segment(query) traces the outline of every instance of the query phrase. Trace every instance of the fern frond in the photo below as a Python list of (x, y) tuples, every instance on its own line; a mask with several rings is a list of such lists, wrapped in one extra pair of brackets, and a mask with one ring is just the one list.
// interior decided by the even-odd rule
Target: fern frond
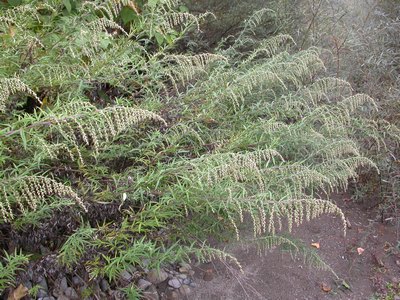
[(11, 95), (20, 92), (26, 93), (35, 98), (38, 103), (42, 103), (37, 94), (18, 78), (2, 78), (4, 79), (0, 79), (0, 111), (4, 111), (6, 106), (6, 102), (10, 96)]
[(245, 61), (243, 61), (243, 64), (246, 64), (254, 60), (257, 56), (261, 54), (265, 54), (268, 57), (275, 55), (279, 50), (282, 44), (289, 42), (296, 44), (294, 40), (290, 35), (284, 34), (280, 34), (266, 40), (262, 42), (260, 46), (251, 53)]
[(107, 28), (118, 30), (122, 32), (126, 35), (128, 36), (128, 34), (120, 25), (113, 21), (106, 18), (100, 18), (92, 22), (88, 25), (91, 30), (95, 32), (103, 32), (107, 30)]
[(368, 95), (364, 94), (358, 94), (349, 97), (338, 103), (342, 107), (350, 114), (357, 110), (360, 107), (366, 104), (370, 104), (375, 110), (378, 110), (377, 104), (376, 104), (375, 100)]
[(155, 113), (145, 110), (119, 106), (110, 107), (100, 110), (94, 110), (90, 112), (91, 105), (87, 105), (88, 113), (52, 120), (51, 121), (56, 123), (57, 132), (62, 136), (68, 147), (72, 147), (77, 152), (80, 162), (84, 164), (79, 148), (79, 144), (85, 144), (87, 147), (93, 145), (96, 156), (99, 152), (99, 147), (102, 142), (107, 142), (133, 125), (142, 123), (148, 120), (162, 123), (166, 126), (165, 120)]
[(86, 211), (88, 211), (81, 198), (69, 187), (52, 179), (41, 176), (23, 176), (25, 177), (11, 178), (3, 181), (1, 188), (2, 193), (0, 201), (0, 210), (4, 221), (8, 222), (14, 219), (17, 209), (19, 213), (25, 214), (26, 210), (34, 211), (38, 208), (38, 204), (49, 197), (53, 196), (70, 198), (73, 200)]
[(272, 201), (268, 203), (270, 208), (269, 213), (269, 218), (268, 231), (275, 235), (276, 230), (275, 226), (275, 222), (277, 222), (281, 231), (282, 227), (282, 218), (286, 218), (289, 232), (291, 232), (293, 225), (298, 226), (304, 222), (304, 220), (308, 222), (324, 214), (331, 214), (338, 215), (342, 222), (344, 235), (346, 235), (346, 219), (341, 209), (336, 205), (330, 201), (318, 199), (292, 199), (290, 200), (286, 200), (275, 202)]

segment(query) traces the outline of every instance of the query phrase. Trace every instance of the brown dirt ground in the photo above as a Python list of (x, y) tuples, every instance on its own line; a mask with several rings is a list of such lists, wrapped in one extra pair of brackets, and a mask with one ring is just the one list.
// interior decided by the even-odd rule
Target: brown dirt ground
[[(347, 234), (344, 238), (340, 220), (331, 216), (324, 216), (309, 223), (305, 223), (294, 230), (293, 236), (302, 239), (310, 248), (312, 243), (319, 242), (321, 247), (317, 251), (325, 262), (330, 265), (340, 278), (345, 280), (350, 286), (350, 290), (345, 288), (335, 280), (331, 272), (317, 270), (304, 263), (301, 257), (292, 259), (290, 255), (277, 250), (272, 250), (261, 256), (257, 255), (257, 250), (255, 246), (239, 244), (230, 244), (224, 245), (227, 251), (235, 256), (243, 266), (244, 274), (229, 271), (222, 263), (211, 263), (200, 266), (197, 273), (199, 287), (195, 289), (190, 299), (197, 300), (250, 299), (371, 299), (377, 290), (384, 288), (384, 282), (396, 281), (400, 274), (399, 255), (397, 247), (397, 231), (396, 226), (381, 223), (375, 210), (369, 210), (350, 200), (347, 194), (334, 196), (337, 203), (342, 209), (351, 224), (351, 228), (347, 230)], [(212, 268), (213, 280), (204, 282), (204, 271)], [(329, 292), (322, 291), (322, 283), (333, 289)], [(358, 247), (366, 249), (360, 256), (357, 252)]]

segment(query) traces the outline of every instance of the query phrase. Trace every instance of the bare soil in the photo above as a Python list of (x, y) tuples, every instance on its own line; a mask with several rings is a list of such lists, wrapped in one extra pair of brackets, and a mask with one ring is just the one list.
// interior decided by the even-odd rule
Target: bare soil
[[(304, 263), (301, 257), (293, 258), (288, 254), (278, 250), (272, 250), (259, 256), (255, 245), (233, 244), (226, 245), (226, 250), (238, 258), (244, 269), (244, 274), (233, 272), (220, 263), (213, 263), (202, 265), (197, 272), (199, 287), (195, 289), (190, 299), (198, 300), (203, 299), (213, 300), (232, 299), (364, 299), (371, 299), (378, 292), (385, 293), (385, 283), (390, 282), (398, 283), (400, 273), (400, 257), (397, 246), (398, 234), (396, 226), (388, 223), (382, 223), (376, 210), (370, 210), (365, 208), (359, 203), (354, 202), (345, 194), (335, 196), (336, 202), (343, 210), (351, 225), (344, 238), (340, 219), (329, 216), (324, 216), (309, 223), (305, 223), (294, 230), (293, 235), (301, 239), (311, 248), (311, 243), (319, 243), (320, 247), (317, 251), (323, 260), (330, 265), (339, 277), (339, 282), (330, 272), (317, 270)], [(356, 248), (363, 248), (364, 252), (360, 255)], [(342, 279), (347, 283), (342, 285)]]

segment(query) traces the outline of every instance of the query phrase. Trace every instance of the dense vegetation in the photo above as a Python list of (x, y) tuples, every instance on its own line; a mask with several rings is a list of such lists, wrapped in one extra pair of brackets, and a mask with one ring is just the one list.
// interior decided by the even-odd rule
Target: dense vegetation
[[(1, 2), (0, 119), (0, 159), (1, 169), (0, 228), (1, 246), (4, 251), (0, 268), (0, 291), (18, 283), (19, 270), (30, 261), (43, 260), (46, 250), (56, 254), (56, 260), (69, 272), (93, 279), (104, 277), (115, 283), (121, 272), (133, 265), (140, 270), (160, 267), (166, 263), (217, 258), (231, 262), (240, 270), (240, 263), (227, 252), (208, 246), (209, 236), (241, 239), (240, 226), (247, 218), (253, 225), (254, 239), (266, 246), (285, 244), (295, 252), (301, 250), (293, 241), (278, 234), (324, 213), (338, 214), (343, 222), (337, 229), (347, 231), (342, 211), (328, 198), (331, 192), (347, 188), (348, 180), (356, 177), (360, 168), (378, 170), (374, 162), (364, 156), (361, 145), (368, 143), (385, 144), (376, 122), (368, 117), (378, 109), (375, 101), (367, 95), (354, 93), (347, 81), (324, 75), (325, 71), (318, 48), (297, 50), (291, 36), (274, 31), (256, 35), (257, 26), (262, 22), (276, 23), (276, 14), (268, 10), (257, 11), (243, 23), (236, 35), (220, 40), (210, 53), (189, 52), (196, 47), (190, 37), (199, 32), (202, 22), (215, 17), (211, 14), (193, 15), (182, 5), (172, 0), (126, 1), (15, 1)], [(133, 285), (124, 290), (133, 299), (137, 293)], [(309, 262), (328, 268), (314, 256)]]

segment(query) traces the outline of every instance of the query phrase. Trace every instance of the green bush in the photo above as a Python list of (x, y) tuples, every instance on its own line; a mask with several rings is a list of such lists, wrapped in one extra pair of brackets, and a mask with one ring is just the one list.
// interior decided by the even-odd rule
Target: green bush
[[(174, 1), (52, 1), (48, 2), (32, 1), (26, 4), (2, 7), (0, 12), (2, 39), (0, 70), (1, 77), (0, 156), (2, 184), (0, 205), (2, 225), (10, 225), (13, 231), (30, 226), (34, 237), (35, 226), (46, 223), (58, 212), (70, 216), (68, 229), (51, 246), (44, 238), (43, 243), (59, 253), (59, 261), (69, 267), (82, 264), (93, 278), (105, 276), (114, 281), (129, 264), (144, 268), (143, 259), (150, 259), (149, 267), (159, 268), (166, 262), (219, 259), (228, 260), (242, 269), (239, 262), (227, 253), (207, 246), (207, 235), (245, 238), (238, 229), (247, 215), (252, 220), (255, 239), (267, 246), (285, 244), (298, 251), (289, 240), (277, 238), (275, 234), (326, 213), (340, 215), (341, 229), (346, 230), (344, 214), (333, 202), (316, 197), (317, 192), (329, 193), (347, 188), (348, 179), (357, 177), (359, 168), (376, 168), (376, 164), (361, 154), (359, 139), (380, 139), (368, 117), (376, 107), (375, 101), (365, 94), (354, 94), (349, 84), (342, 80), (324, 76), (324, 67), (317, 48), (294, 52), (292, 38), (284, 34), (259, 39), (254, 32), (270, 11), (256, 11), (243, 25), (235, 38), (224, 39), (212, 53), (195, 54), (176, 50), (178, 41), (197, 28), (206, 15), (194, 16)], [(29, 245), (18, 244), (27, 252)]]

